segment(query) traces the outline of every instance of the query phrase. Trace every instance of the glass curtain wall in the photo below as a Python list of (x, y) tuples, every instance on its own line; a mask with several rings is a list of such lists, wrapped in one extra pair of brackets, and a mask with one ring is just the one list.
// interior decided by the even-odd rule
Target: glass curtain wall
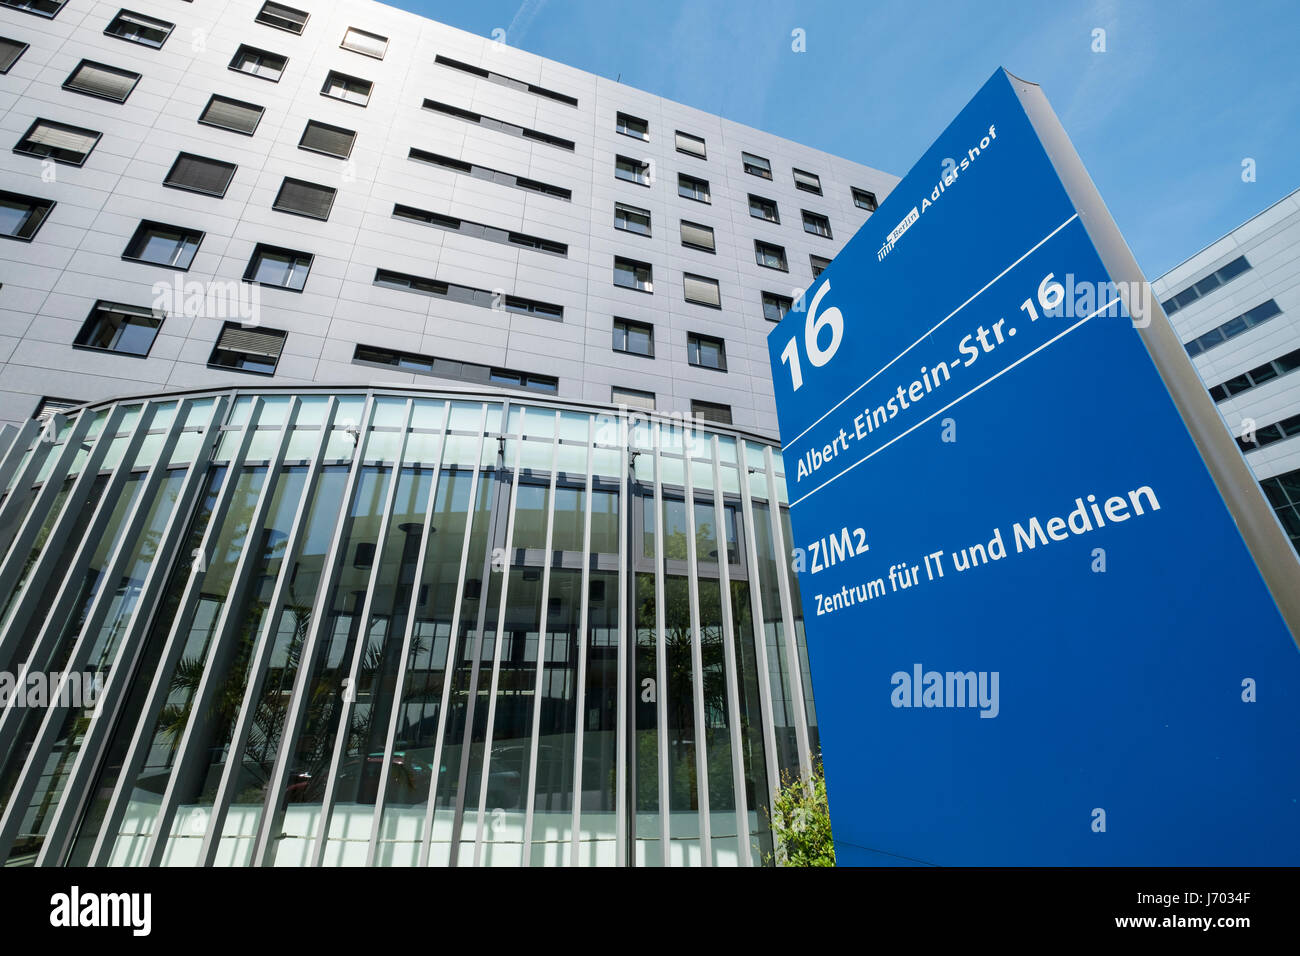
[(0, 710), (0, 858), (8, 865), (763, 865), (772, 862), (767, 808), (783, 777), (805, 771), (818, 738), (797, 587), (784, 556), (792, 548), (781, 454), (767, 442), (725, 427), (545, 400), (394, 389), (334, 391), (228, 390), (104, 403), (0, 435), (0, 670), (45, 675), (45, 698), (8, 694)]

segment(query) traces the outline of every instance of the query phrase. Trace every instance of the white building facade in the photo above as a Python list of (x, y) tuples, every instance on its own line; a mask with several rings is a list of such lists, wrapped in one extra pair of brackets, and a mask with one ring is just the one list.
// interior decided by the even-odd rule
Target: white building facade
[(1153, 293), (1163, 306), (1195, 366), (1293, 543), (1300, 551), (1300, 375), (1292, 374), (1300, 370), (1300, 194), (1299, 190), (1287, 196), (1153, 282)]

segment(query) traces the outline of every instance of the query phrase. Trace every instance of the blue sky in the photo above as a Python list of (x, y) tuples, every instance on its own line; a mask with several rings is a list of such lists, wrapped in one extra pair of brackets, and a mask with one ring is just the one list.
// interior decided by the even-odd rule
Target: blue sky
[[(505, 27), (509, 44), (666, 97), (902, 176), (998, 65), (1042, 85), (1146, 273), (1152, 279), (1300, 186), (1300, 70), (1296, 70), (1300, 6), (1289, 0), (1036, 2), (961, 2), (786, 0), (628, 2), (623, 0), (396, 0), (395, 5), (484, 36)], [(807, 52), (791, 52), (791, 30), (805, 30)], [(1106, 30), (1106, 53), (1092, 52), (1095, 28)], [(1241, 181), (1244, 158), (1255, 160), (1256, 182)]]

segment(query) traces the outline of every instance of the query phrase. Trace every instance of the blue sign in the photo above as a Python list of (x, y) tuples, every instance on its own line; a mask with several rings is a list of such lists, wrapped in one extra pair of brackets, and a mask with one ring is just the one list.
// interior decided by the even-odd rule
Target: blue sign
[[(1169, 381), (1194, 374), (1184, 354), (1162, 365), (1152, 355), (1173, 336), (1136, 269), (1119, 276), (1113, 263), (1128, 253), (1091, 187), (1064, 137), (1045, 136), (1042, 93), (998, 70), (769, 336), (791, 508), (793, 563), (798, 573), (838, 860), (841, 864), (1048, 865), (1243, 865), (1300, 863), (1300, 660), (1276, 581), (1300, 581), (1300, 569), (1220, 421), (1194, 441), (1192, 419), (1215, 414), (1198, 381), (1195, 401), (1173, 401)], [(1229, 449), (1255, 523), (1275, 549), (1265, 573), (1207, 462), (1212, 442)]]

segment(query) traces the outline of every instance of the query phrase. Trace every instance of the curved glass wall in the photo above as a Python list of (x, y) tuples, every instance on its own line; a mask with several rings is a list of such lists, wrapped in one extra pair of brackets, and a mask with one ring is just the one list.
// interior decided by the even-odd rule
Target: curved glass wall
[(0, 857), (8, 865), (762, 865), (771, 855), (767, 808), (784, 775), (800, 773), (818, 741), (797, 590), (784, 555), (791, 547), (780, 450), (733, 429), (542, 399), (396, 388), (326, 391), (265, 388), (157, 395), (96, 405), (0, 435), (0, 670), (11, 681), (0, 708)]

